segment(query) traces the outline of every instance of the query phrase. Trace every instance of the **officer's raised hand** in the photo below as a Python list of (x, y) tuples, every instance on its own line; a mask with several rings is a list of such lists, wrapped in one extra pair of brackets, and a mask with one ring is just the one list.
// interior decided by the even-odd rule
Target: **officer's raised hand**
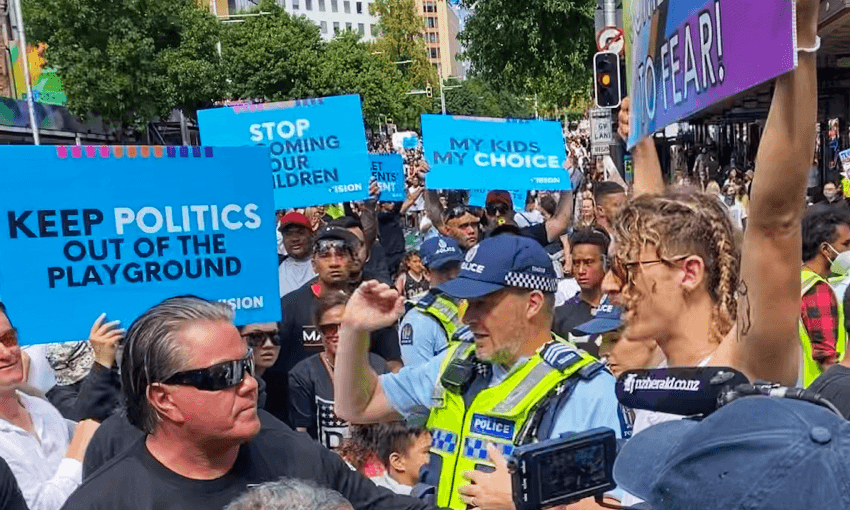
[(362, 283), (351, 296), (345, 310), (342, 321), (342, 327), (356, 332), (370, 332), (393, 325), (404, 311), (404, 299), (396, 289), (375, 280), (371, 280)]

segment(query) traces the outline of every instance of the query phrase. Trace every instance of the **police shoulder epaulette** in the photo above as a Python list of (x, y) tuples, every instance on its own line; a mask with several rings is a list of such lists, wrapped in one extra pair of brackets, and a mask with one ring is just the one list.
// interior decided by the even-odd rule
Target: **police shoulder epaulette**
[(432, 305), (436, 300), (436, 296), (433, 292), (428, 292), (420, 298), (417, 304), (418, 306), (427, 307)]
[(456, 330), (451, 340), (469, 343), (474, 343), (475, 339), (474, 335), (469, 327), (465, 325)]
[(598, 361), (594, 361), (581, 369), (579, 373), (582, 378), (588, 380), (603, 372), (606, 372), (607, 370), (604, 364)]
[(582, 359), (582, 357), (578, 349), (561, 342), (549, 342), (540, 353), (540, 355), (546, 363), (557, 370), (564, 371)]

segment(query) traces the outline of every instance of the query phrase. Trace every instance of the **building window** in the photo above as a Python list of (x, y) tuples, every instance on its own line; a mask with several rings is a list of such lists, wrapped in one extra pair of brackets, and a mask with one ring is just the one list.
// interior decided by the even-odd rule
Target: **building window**
[(356, 7), (356, 13), (359, 14), (363, 14), (363, 4), (361, 1), (357, 1), (355, 5)]
[(426, 42), (433, 43), (439, 43), (439, 41), (438, 34), (434, 32), (430, 32), (426, 33)]
[(377, 24), (371, 24), (370, 27), (370, 33), (372, 37), (377, 37), (379, 36)]
[(352, 23), (350, 22), (346, 22), (346, 31), (351, 31), (352, 29)]
[(331, 0), (331, 9), (333, 13), (337, 13), (338, 11), (338, 0)]
[(425, 26), (428, 28), (438, 28), (437, 19), (436, 17), (426, 17), (425, 20)]
[(430, 58), (435, 59), (441, 58), (440, 57), (440, 52), (438, 47), (431, 47), (433, 48), (429, 48), (430, 52)]
[(340, 28), (339, 22), (333, 22), (333, 27), (334, 33), (335, 35), (339, 34)]
[(309, 11), (311, 11), (313, 10), (312, 5), (312, 0), (305, 0), (305, 9)]
[(365, 25), (362, 23), (358, 23), (358, 31), (361, 36), (365, 35)]
[(318, 8), (320, 12), (325, 12), (326, 8), (325, 5), (325, 0), (318, 0)]
[(351, 9), (350, 2), (349, 0), (344, 0), (343, 4), (344, 6), (344, 13), (349, 14), (351, 13)]
[(425, 13), (436, 13), (437, 11), (437, 7), (435, 3), (431, 2), (425, 2), (423, 5), (423, 9)]
[(292, 6), (293, 10), (297, 10), (300, 8), (299, 5), (299, 0), (292, 0)]
[(326, 21), (322, 21), (320, 22), (321, 32), (323, 34), (327, 34), (328, 30), (327, 22)]

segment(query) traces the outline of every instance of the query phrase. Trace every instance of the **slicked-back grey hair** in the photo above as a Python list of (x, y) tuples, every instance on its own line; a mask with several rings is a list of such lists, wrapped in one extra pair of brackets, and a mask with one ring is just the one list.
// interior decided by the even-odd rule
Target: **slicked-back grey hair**
[(202, 321), (233, 321), (234, 314), (231, 308), (223, 303), (213, 302), (194, 296), (180, 296), (170, 298), (151, 308), (134, 321), (126, 335), (120, 370), (127, 415), (130, 422), (144, 432), (151, 434), (159, 423), (160, 417), (147, 399), (147, 388), (151, 383), (164, 381), (182, 369), (186, 360), (178, 334), (191, 324)]
[(352, 506), (341, 494), (328, 488), (320, 487), (311, 481), (285, 478), (274, 482), (267, 482), (250, 489), (226, 506), (223, 510), (352, 510)]

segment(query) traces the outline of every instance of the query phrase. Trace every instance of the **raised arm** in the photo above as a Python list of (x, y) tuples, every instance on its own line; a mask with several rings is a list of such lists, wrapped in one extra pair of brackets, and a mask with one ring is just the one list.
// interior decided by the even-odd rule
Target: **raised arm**
[[(797, 382), (799, 360), (798, 321), (800, 316), (801, 220), (805, 205), (806, 177), (815, 145), (815, 129), (817, 106), (816, 62), (814, 54), (800, 52), (798, 67), (793, 71), (777, 79), (771, 107), (757, 156), (748, 223), (744, 238), (741, 269), (742, 280), (738, 301), (738, 339), (728, 338), (723, 343), (729, 344), (732, 364), (743, 370), (751, 379), (758, 378), (789, 384)], [(797, 29), (799, 48), (815, 47), (819, 2), (815, 0), (799, 0), (797, 4)]]
[(572, 214), (573, 196), (573, 192), (561, 191), (555, 214), (547, 221), (545, 225), (548, 241), (551, 242), (558, 240), (570, 224)]
[(335, 412), (341, 419), (353, 423), (369, 423), (394, 420), (401, 418), (389, 403), (381, 387), (378, 375), (370, 366), (368, 356), (371, 332), (394, 324), (403, 310), (403, 299), (395, 289), (374, 280), (362, 283), (351, 297), (346, 307), (340, 328), (338, 349), (335, 362), (334, 387)]
[[(660, 162), (653, 137), (650, 135), (641, 140), (631, 151), (633, 166), (634, 177), (633, 196), (642, 194), (651, 193), (659, 194), (663, 192), (665, 188)], [(630, 129), (629, 125), (630, 117), (630, 98), (623, 98), (618, 119), (619, 126), (618, 132), (624, 141), (628, 139)]]

